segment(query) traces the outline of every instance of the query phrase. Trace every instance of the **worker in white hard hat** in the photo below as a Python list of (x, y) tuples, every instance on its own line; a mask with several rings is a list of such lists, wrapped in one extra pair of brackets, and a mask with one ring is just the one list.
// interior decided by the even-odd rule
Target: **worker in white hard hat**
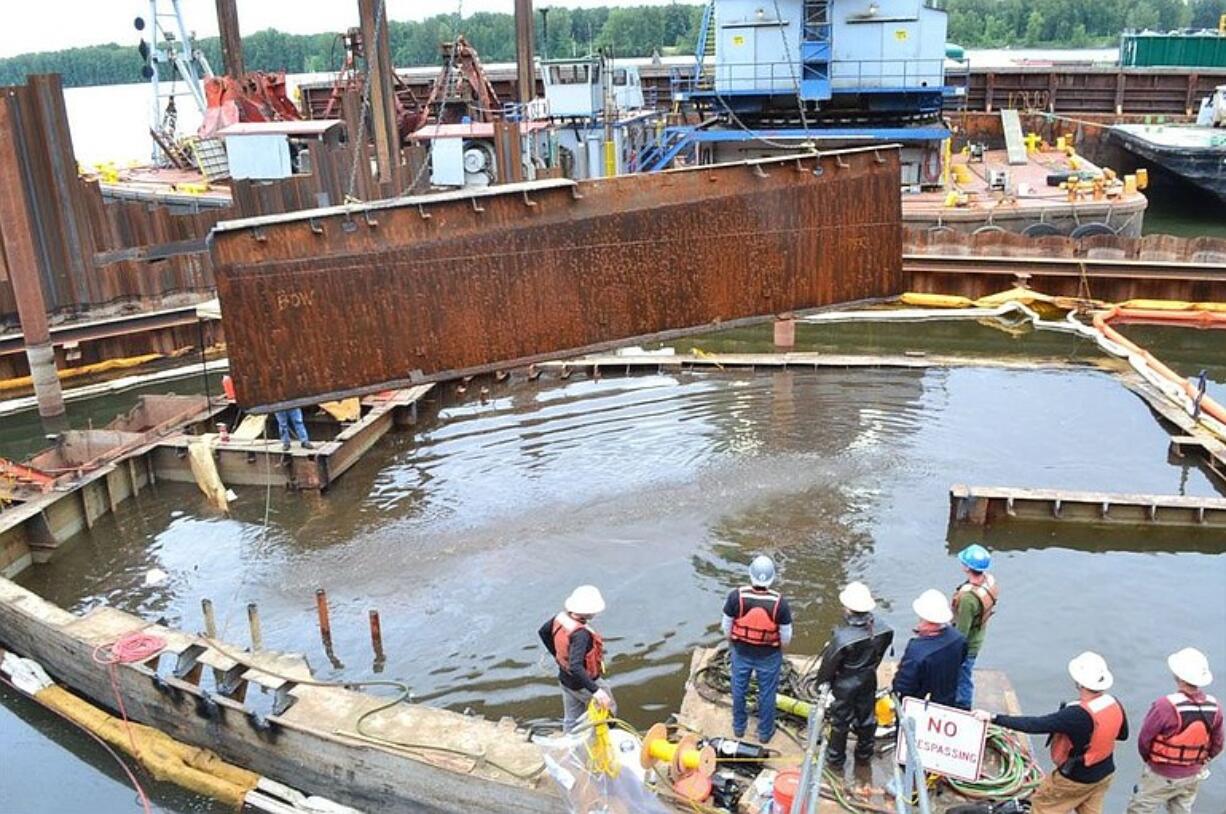
[(1167, 664), (1174, 678), (1176, 691), (1155, 701), (1147, 713), (1138, 737), (1138, 748), (1145, 765), (1127, 809), (1127, 814), (1191, 814), (1200, 784), (1207, 775), (1207, 764), (1223, 751), (1223, 712), (1220, 703), (1203, 689), (1213, 681), (1207, 658), (1200, 650), (1189, 647), (1169, 655)]
[(954, 707), (961, 667), (967, 653), (967, 640), (951, 623), (953, 616), (949, 601), (941, 591), (929, 588), (913, 601), (912, 607), (919, 621), (899, 663), (893, 684), (893, 691), (899, 698), (914, 697)]
[(827, 748), (827, 767), (837, 771), (845, 765), (848, 736), (854, 730), (856, 737), (855, 757), (859, 761), (869, 761), (874, 755), (876, 725), (875, 706), (877, 687), (877, 668), (893, 640), (893, 630), (875, 620), (873, 613), (876, 604), (868, 587), (855, 580), (841, 590), (838, 597), (844, 612), (843, 623), (834, 629), (822, 653), (815, 681), (818, 686), (828, 685), (833, 697), (828, 713), (830, 732)]
[(545, 622), (537, 633), (558, 664), (558, 680), (561, 687), (563, 703), (563, 729), (569, 733), (584, 715), (590, 702), (594, 700), (602, 708), (612, 709), (615, 705), (608, 683), (604, 679), (604, 645), (602, 636), (590, 626), (591, 619), (605, 609), (605, 601), (596, 586), (583, 585), (576, 588), (565, 601), (563, 610)]
[(782, 648), (791, 642), (793, 628), (792, 614), (786, 599), (770, 588), (777, 576), (774, 561), (766, 555), (759, 555), (751, 562), (749, 569), (750, 585), (731, 591), (724, 602), (721, 628), (730, 641), (732, 695), (733, 699), (733, 735), (738, 738), (743, 737), (748, 723), (747, 698), (751, 680), (756, 677), (758, 696), (757, 706), (758, 738), (762, 744), (769, 743), (775, 731), (776, 694), (782, 670)]
[(1106, 691), (1112, 687), (1114, 680), (1105, 660), (1097, 653), (1085, 651), (1068, 663), (1068, 672), (1077, 687), (1078, 698), (1050, 715), (1034, 716), (993, 715), (982, 710), (975, 710), (976, 717), (1005, 728), (1027, 733), (1050, 735), (1050, 751), (1053, 767), (1030, 798), (1031, 814), (1102, 814), (1107, 792), (1114, 775), (1113, 745), (1128, 738), (1128, 722), (1122, 705)]

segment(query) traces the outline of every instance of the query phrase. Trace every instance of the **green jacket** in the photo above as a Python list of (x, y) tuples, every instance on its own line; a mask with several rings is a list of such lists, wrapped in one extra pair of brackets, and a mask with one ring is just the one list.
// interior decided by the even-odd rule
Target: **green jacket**
[(959, 601), (957, 613), (954, 622), (956, 629), (966, 637), (968, 645), (968, 656), (976, 656), (982, 645), (985, 635), (986, 627), (980, 624), (982, 604), (977, 596), (973, 593), (968, 591), (963, 594)]

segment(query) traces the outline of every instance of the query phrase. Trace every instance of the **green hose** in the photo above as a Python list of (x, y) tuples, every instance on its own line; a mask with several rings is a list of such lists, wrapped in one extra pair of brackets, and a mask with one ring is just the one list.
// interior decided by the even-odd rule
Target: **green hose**
[(1001, 767), (998, 774), (986, 776), (975, 782), (969, 782), (946, 778), (946, 782), (958, 793), (973, 800), (995, 800), (1026, 796), (1038, 786), (1042, 779), (1042, 773), (1029, 750), (1005, 730), (991, 724), (988, 731), (987, 748), (999, 754)]

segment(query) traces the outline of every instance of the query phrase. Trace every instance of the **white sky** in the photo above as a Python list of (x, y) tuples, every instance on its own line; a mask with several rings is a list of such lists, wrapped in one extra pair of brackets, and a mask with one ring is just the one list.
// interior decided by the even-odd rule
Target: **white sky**
[[(132, 25), (135, 16), (147, 16), (148, 0), (0, 0), (0, 57), (110, 42), (136, 44), (138, 36)], [(357, 0), (237, 0), (240, 28), (246, 33), (273, 27), (282, 31), (301, 34), (340, 31), (357, 24)], [(455, 14), (457, 0), (385, 0), (389, 18), (396, 20), (420, 19), (442, 13)], [(203, 38), (217, 34), (214, 0), (180, 0), (189, 28)], [(536, 0), (536, 6), (663, 5), (673, 0)], [(514, 0), (461, 0), (464, 15), (480, 11), (513, 12)], [(169, 0), (160, 5), (170, 8)]]

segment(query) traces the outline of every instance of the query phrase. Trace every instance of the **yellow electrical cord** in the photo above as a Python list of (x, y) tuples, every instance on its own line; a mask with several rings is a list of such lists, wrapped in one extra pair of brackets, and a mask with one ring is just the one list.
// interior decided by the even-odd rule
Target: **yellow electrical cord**
[(586, 745), (588, 757), (587, 765), (589, 772), (602, 774), (615, 779), (620, 773), (620, 763), (614, 754), (609, 732), (610, 711), (593, 701), (588, 704), (587, 714), (593, 730), (592, 737)]

